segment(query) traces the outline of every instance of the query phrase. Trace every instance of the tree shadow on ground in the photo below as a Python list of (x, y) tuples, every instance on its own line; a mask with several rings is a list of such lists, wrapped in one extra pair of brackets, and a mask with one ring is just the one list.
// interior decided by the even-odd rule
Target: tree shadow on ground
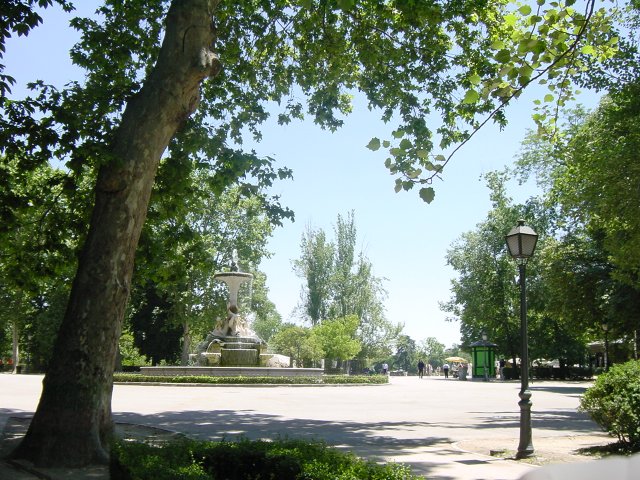
[(590, 385), (591, 384), (575, 384), (577, 383), (562, 385), (555, 384), (553, 385), (549, 385), (542, 383), (538, 383), (534, 385), (530, 385), (530, 389), (535, 395), (535, 392), (545, 392), (565, 395), (571, 397), (581, 397)]
[[(532, 428), (539, 430), (548, 430), (556, 432), (560, 430), (565, 431), (569, 431), (580, 434), (600, 433), (602, 431), (598, 426), (586, 413), (577, 411), (572, 409), (557, 409), (549, 411), (541, 410), (536, 410), (533, 408), (531, 414), (531, 420)], [(477, 418), (478, 422), (473, 427), (477, 429), (518, 428), (520, 424), (520, 413), (518, 409), (513, 411), (498, 411), (488, 414), (485, 412), (477, 412)], [(469, 424), (443, 423), (434, 423), (433, 426), (441, 426), (449, 428), (469, 428)]]

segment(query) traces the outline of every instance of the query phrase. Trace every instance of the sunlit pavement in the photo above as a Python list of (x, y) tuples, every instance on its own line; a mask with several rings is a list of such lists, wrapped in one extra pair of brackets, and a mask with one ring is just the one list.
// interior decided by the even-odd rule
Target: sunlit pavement
[[(442, 377), (391, 377), (389, 386), (220, 386), (114, 385), (113, 406), (115, 421), (163, 428), (203, 439), (268, 438), (282, 437), (318, 439), (368, 458), (400, 462), (410, 465), (415, 473), (431, 479), (482, 479), (505, 480), (516, 479), (534, 466), (462, 450), (459, 446), (472, 443), (487, 445), (492, 449), (516, 449), (519, 436), (518, 382), (494, 382), (446, 380)], [(568, 382), (545, 382), (531, 385), (533, 406), (532, 417), (534, 447), (542, 448), (545, 441), (583, 435), (601, 435), (600, 428), (585, 415), (576, 411), (580, 396), (588, 384)], [(27, 416), (35, 410), (40, 392), (42, 376), (1, 374), (0, 379), (0, 430), (4, 427), (8, 417)]]

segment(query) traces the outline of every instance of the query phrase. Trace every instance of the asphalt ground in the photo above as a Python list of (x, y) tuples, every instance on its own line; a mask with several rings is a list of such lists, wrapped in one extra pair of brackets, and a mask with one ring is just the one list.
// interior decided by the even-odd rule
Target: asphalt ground
[[(462, 381), (440, 377), (390, 377), (390, 385), (372, 386), (196, 386), (115, 384), (112, 405), (115, 421), (132, 436), (142, 438), (176, 431), (198, 439), (231, 440), (237, 438), (270, 439), (279, 437), (317, 439), (369, 459), (404, 463), (411, 466), (414, 473), (429, 479), (446, 480), (513, 480), (541, 464), (591, 460), (581, 453), (583, 448), (613, 442), (586, 414), (577, 411), (580, 396), (590, 384), (585, 382), (532, 382), (532, 424), (535, 455), (531, 460), (512, 460), (519, 440), (519, 382)], [(0, 374), (0, 432), (4, 433), (0, 453), (5, 453), (23, 434), (39, 399), (42, 376)], [(77, 480), (107, 478), (107, 472), (96, 469), (71, 471), (34, 469), (28, 474), (29, 465), (21, 464), (18, 470), (5, 462), (0, 464), (0, 479), (30, 480), (41, 478)]]

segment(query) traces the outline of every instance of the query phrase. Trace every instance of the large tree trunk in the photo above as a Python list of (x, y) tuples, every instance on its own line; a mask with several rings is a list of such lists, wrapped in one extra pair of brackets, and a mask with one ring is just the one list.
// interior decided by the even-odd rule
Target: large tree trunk
[(216, 2), (209, 0), (173, 0), (167, 17), (165, 37), (157, 62), (140, 92), (128, 103), (111, 149), (111, 156), (100, 170), (95, 191), (95, 203), (87, 240), (82, 250), (67, 309), (57, 338), (51, 363), (43, 384), (43, 392), (36, 412), (26, 436), (12, 456), (47, 466), (76, 466), (108, 461), (112, 428), (111, 401), (114, 362), (132, 276), (134, 257), (160, 158), (179, 127), (197, 107), (201, 82), (208, 76), (218, 74), (220, 67), (217, 57), (209, 50), (214, 40), (212, 17)]

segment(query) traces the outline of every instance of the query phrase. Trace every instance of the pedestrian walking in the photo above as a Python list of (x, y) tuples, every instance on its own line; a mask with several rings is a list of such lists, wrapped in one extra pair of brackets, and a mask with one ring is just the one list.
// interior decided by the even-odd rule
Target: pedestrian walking
[(450, 368), (449, 364), (445, 363), (443, 366), (443, 368), (445, 379), (448, 379), (449, 368)]
[(423, 378), (425, 366), (425, 363), (424, 363), (421, 358), (418, 363), (418, 374), (420, 379)]

